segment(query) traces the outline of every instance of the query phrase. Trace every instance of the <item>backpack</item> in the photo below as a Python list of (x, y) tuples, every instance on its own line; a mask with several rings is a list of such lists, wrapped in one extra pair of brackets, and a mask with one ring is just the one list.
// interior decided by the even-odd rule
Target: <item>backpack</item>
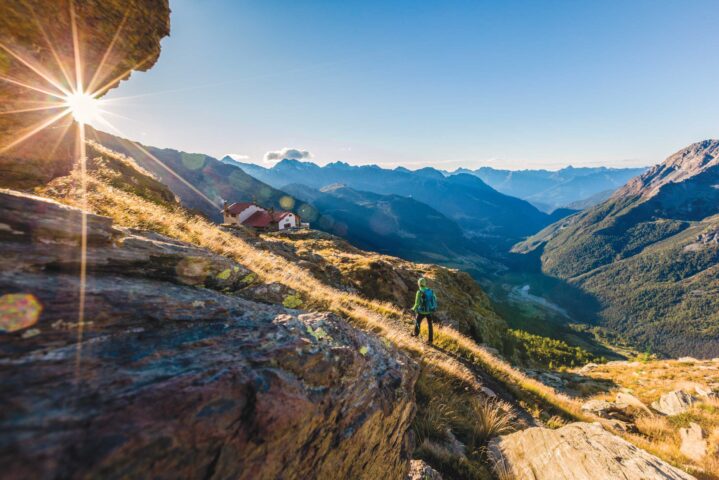
[(427, 288), (421, 291), (419, 310), (422, 312), (434, 313), (437, 309), (437, 304), (436, 297), (433, 291)]

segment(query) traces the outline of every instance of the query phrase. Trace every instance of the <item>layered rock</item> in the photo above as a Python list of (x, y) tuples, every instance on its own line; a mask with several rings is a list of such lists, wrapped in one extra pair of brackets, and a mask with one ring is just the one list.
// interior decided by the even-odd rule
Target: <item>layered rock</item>
[(690, 480), (694, 477), (668, 464), (622, 439), (606, 431), (598, 424), (574, 423), (556, 430), (535, 427), (504, 436), (492, 442), (490, 449), (492, 453), (507, 469), (516, 478), (526, 480), (599, 480), (612, 479), (635, 480)]
[[(412, 361), (374, 337), (353, 328), (332, 314), (304, 313), (245, 300), (230, 293), (242, 290), (250, 270), (236, 262), (157, 234), (116, 228), (105, 218), (88, 214), (88, 274), (82, 323), (79, 315), (80, 283), (78, 272), (81, 212), (52, 202), (7, 191), (0, 193), (1, 293), (32, 297), (43, 309), (33, 325), (0, 336), (0, 379), (4, 389), (0, 404), (0, 461), (8, 478), (352, 478), (404, 478), (409, 467), (409, 427), (414, 413), (413, 386), (418, 370)], [(22, 312), (7, 307), (0, 312), (1, 323)]]

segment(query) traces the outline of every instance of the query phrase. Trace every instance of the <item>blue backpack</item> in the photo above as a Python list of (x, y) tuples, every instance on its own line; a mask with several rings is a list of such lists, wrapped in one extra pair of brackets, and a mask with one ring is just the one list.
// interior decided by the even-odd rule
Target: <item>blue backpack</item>
[(422, 312), (434, 313), (437, 309), (437, 302), (436, 297), (432, 289), (427, 288), (421, 291), (419, 310)]

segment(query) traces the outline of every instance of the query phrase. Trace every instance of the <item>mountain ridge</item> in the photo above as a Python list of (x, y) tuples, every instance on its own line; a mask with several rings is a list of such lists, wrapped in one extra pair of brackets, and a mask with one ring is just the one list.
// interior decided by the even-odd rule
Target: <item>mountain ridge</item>
[(616, 331), (626, 335), (637, 345), (644, 345), (664, 355), (699, 355), (705, 357), (719, 355), (719, 301), (716, 293), (719, 288), (719, 247), (713, 238), (719, 226), (719, 140), (704, 140), (690, 145), (669, 156), (664, 162), (631, 181), (601, 204), (560, 220), (512, 248), (515, 253), (540, 255), (542, 271), (573, 283), (599, 298), (602, 305), (601, 317), (606, 324)]
[(332, 184), (341, 183), (360, 191), (386, 195), (391, 194), (414, 198), (439, 211), (449, 218), (455, 220), (468, 235), (481, 238), (487, 243), (496, 243), (501, 251), (512, 245), (512, 239), (519, 239), (533, 233), (550, 222), (550, 217), (527, 202), (498, 192), (477, 177), (470, 175), (458, 175), (447, 177), (437, 170), (429, 168), (415, 172), (404, 169), (387, 170), (375, 165), (355, 166), (344, 164), (329, 164), (321, 167), (313, 163), (285, 159), (270, 168), (245, 163), (239, 166), (249, 174), (277, 188), (290, 184), (303, 184), (316, 189)]

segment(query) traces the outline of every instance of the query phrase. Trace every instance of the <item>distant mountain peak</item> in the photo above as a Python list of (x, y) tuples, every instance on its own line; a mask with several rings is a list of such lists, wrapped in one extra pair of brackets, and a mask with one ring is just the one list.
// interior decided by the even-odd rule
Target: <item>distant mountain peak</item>
[(326, 167), (335, 168), (349, 168), (352, 166), (346, 162), (339, 161), (335, 161), (327, 164)]
[(280, 161), (274, 165), (273, 169), (285, 169), (289, 168), (296, 169), (308, 168), (317, 167), (317, 165), (311, 162), (305, 162), (295, 159), (291, 159), (285, 158)]
[(423, 176), (433, 178), (444, 178), (445, 176), (443, 173), (436, 169), (431, 167), (425, 167), (414, 171), (414, 173)]

